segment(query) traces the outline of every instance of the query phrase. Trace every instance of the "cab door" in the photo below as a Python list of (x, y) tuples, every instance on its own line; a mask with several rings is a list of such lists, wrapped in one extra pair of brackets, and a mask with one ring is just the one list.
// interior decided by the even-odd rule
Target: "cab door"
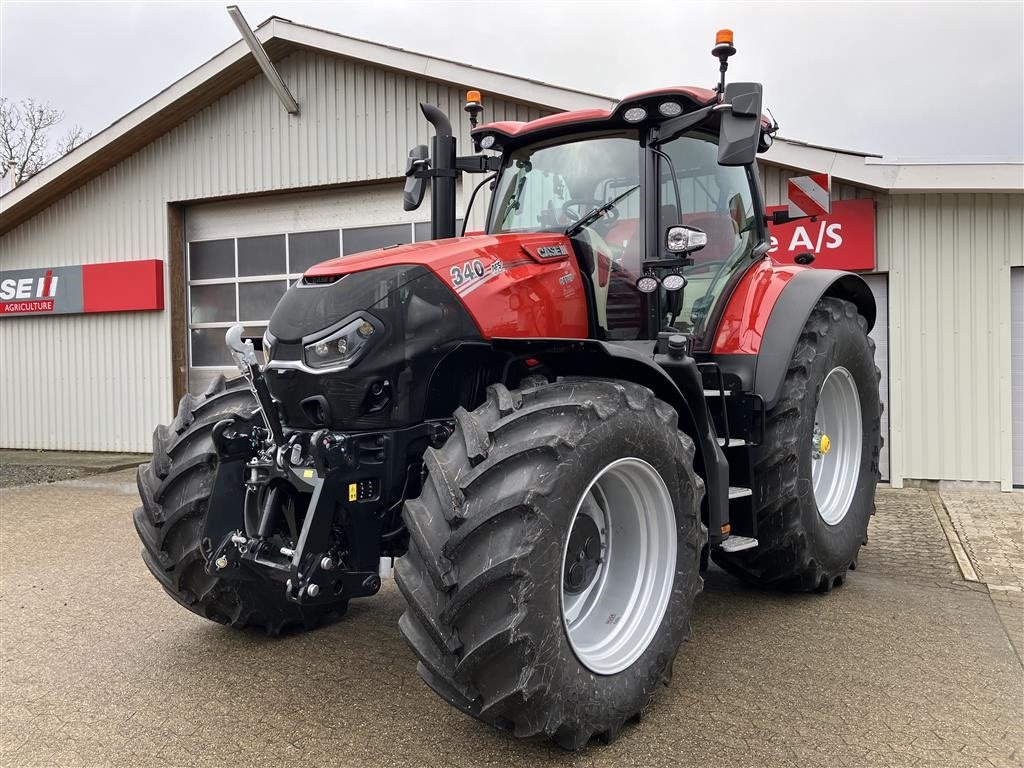
[(717, 320), (734, 285), (762, 251), (757, 247), (764, 239), (763, 223), (758, 218), (756, 181), (752, 167), (719, 166), (717, 141), (711, 134), (690, 133), (663, 144), (658, 148), (668, 157), (658, 159), (658, 220), (659, 246), (663, 247), (664, 233), (668, 227), (681, 224), (699, 229), (707, 235), (709, 243), (703, 248), (688, 255), (692, 263), (679, 269), (687, 280), (681, 309), (675, 317), (657, 318), (663, 326), (670, 322), (680, 331), (692, 337), (694, 350), (705, 350), (710, 347)]

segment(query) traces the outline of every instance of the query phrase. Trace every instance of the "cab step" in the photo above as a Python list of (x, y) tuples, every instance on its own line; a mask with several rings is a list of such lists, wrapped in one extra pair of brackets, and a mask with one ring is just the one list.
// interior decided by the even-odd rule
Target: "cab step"
[(758, 546), (758, 540), (754, 538), (744, 536), (730, 535), (720, 543), (720, 548), (726, 552), (736, 552), (754, 548)]
[(729, 500), (751, 496), (752, 496), (752, 491), (750, 488), (734, 486), (729, 486)]

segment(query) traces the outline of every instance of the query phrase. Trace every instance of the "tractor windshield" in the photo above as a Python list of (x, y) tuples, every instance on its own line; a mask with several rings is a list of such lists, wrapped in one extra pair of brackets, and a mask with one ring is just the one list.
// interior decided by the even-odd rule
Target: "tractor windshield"
[(639, 185), (640, 156), (636, 136), (605, 135), (581, 140), (532, 146), (513, 152), (498, 184), (489, 233), (552, 231), (564, 232), (589, 213), (621, 196), (614, 206), (619, 215), (637, 216), (639, 194), (625, 194)]
[(569, 235), (594, 292), (595, 312), (600, 334), (607, 339), (638, 339), (642, 334), (645, 318), (642, 297), (635, 284), (642, 271), (636, 224), (639, 220), (641, 199), (640, 186), (641, 154), (637, 132), (621, 132), (534, 145), (512, 153), (498, 183), (489, 233), (530, 232), (555, 232)]

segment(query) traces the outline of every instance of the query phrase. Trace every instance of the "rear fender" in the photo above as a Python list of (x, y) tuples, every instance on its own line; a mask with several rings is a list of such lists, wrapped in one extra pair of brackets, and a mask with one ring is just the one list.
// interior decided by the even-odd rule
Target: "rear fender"
[(875, 300), (865, 280), (857, 274), (840, 271), (775, 265), (766, 259), (744, 277), (731, 297), (716, 336), (712, 354), (725, 373), (733, 373), (740, 378), (746, 391), (753, 391), (764, 399), (767, 409), (778, 401), (788, 366), (803, 328), (816, 304), (824, 295), (851, 301), (866, 319), (868, 332), (873, 327), (876, 316)]

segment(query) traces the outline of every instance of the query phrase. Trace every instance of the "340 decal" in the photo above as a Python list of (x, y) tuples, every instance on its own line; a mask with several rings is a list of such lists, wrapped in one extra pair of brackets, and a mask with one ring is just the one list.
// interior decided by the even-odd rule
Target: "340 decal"
[(460, 265), (452, 266), (450, 272), (452, 279), (453, 285), (457, 287), (475, 278), (483, 277), (487, 270), (478, 258)]

